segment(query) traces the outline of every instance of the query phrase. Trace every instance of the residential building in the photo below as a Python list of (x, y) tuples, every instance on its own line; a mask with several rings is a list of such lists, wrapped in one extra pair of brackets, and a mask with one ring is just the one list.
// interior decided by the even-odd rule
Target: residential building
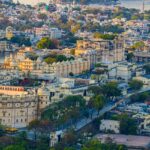
[(101, 120), (100, 129), (100, 131), (105, 132), (118, 133), (116, 134), (120, 133), (120, 122), (119, 121), (111, 120)]

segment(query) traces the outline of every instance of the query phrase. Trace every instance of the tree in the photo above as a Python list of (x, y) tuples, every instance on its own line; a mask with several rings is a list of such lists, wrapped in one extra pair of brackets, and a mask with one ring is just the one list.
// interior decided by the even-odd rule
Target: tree
[(92, 100), (94, 100), (93, 104), (95, 109), (98, 111), (98, 116), (101, 109), (102, 109), (105, 103), (105, 100), (103, 95), (98, 95)]
[(25, 150), (25, 148), (21, 145), (11, 145), (9, 146), (8, 146), (2, 150)]
[(106, 99), (113, 100), (115, 99), (113, 98), (120, 96), (121, 95), (121, 91), (118, 87), (118, 86), (117, 82), (110, 82), (106, 83), (106, 84), (102, 86), (102, 92), (106, 98)]
[(54, 105), (54, 106), (47, 109), (42, 114), (42, 120), (48, 120), (54, 123), (56, 129), (58, 127), (64, 128), (64, 126), (68, 126), (76, 125), (77, 120), (82, 116), (83, 116), (83, 111), (84, 113), (86, 101), (85, 100), (82, 96), (78, 95), (74, 96), (71, 95), (66, 97), (63, 100)]
[(37, 140), (37, 136), (40, 123), (40, 121), (38, 120), (34, 120), (30, 122), (28, 128), (28, 129), (33, 131), (34, 133), (34, 140), (36, 141)]
[(23, 36), (15, 36), (11, 38), (10, 41), (10, 42), (19, 44), (19, 46), (25, 45), (26, 46), (31, 46), (31, 42), (30, 39)]
[(127, 61), (132, 61), (132, 59), (134, 56), (134, 54), (132, 53), (128, 53), (127, 56)]
[(120, 133), (123, 134), (137, 134), (137, 128), (136, 121), (128, 116), (127, 114), (123, 114), (123, 115), (118, 116), (120, 123)]
[(88, 86), (88, 91), (95, 95), (97, 95), (101, 94), (102, 90), (100, 86), (90, 86), (89, 88)]
[(145, 64), (147, 65), (144, 65), (143, 69), (145, 70), (146, 74), (150, 74), (150, 64)]
[(140, 42), (136, 42), (132, 47), (134, 49), (140, 49), (144, 48), (145, 44), (143, 41), (138, 41)]
[(141, 92), (143, 93), (135, 94), (130, 97), (132, 103), (133, 101), (133, 103), (136, 102), (142, 102), (142, 103), (146, 101), (149, 101), (150, 97), (150, 93), (148, 92)]
[(69, 74), (70, 77), (73, 77), (74, 75), (71, 71)]
[(113, 34), (102, 34), (97, 32), (94, 34), (94, 38), (98, 38), (99, 39), (100, 38), (106, 40), (115, 40), (113, 39), (117, 36)]
[(67, 147), (63, 150), (77, 150), (75, 148), (71, 147)]
[(67, 57), (64, 55), (57, 55), (56, 58), (57, 62), (67, 61)]
[(37, 44), (37, 48), (40, 49), (46, 49), (44, 48), (49, 49), (53, 49), (57, 48), (58, 44), (59, 43), (55, 41), (57, 40), (53, 40), (47, 37), (43, 37)]
[(46, 14), (41, 13), (37, 15), (38, 18), (44, 21), (45, 20), (48, 18)]
[(47, 64), (51, 64), (55, 62), (56, 62), (56, 58), (47, 57), (47, 58), (44, 59), (44, 60)]
[(99, 85), (104, 78), (105, 80), (105, 74), (108, 72), (107, 69), (97, 68), (93, 71), (93, 75), (90, 77), (94, 77), (97, 81), (99, 83)]
[(0, 137), (4, 135), (4, 130), (0, 129)]
[(75, 131), (71, 129), (72, 130), (70, 130), (66, 133), (65, 133), (63, 137), (63, 141), (65, 144), (66, 145), (70, 146), (74, 144), (75, 144), (77, 137), (77, 135)]
[(71, 32), (75, 34), (81, 27), (81, 26), (82, 25), (78, 24), (74, 26), (73, 26), (71, 30)]
[(129, 82), (129, 85), (131, 89), (136, 90), (140, 90), (143, 86), (143, 82), (139, 80), (135, 79), (133, 79), (133, 80)]
[(102, 145), (99, 141), (95, 140), (92, 140), (88, 142), (83, 146), (82, 150), (101, 150), (102, 149)]

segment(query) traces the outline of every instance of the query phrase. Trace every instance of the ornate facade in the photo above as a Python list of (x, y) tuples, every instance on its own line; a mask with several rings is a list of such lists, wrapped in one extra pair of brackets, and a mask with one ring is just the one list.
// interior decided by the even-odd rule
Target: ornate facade
[(82, 58), (69, 61), (58, 62), (56, 63), (48, 64), (42, 60), (44, 59), (40, 57), (35, 61), (30, 59), (25, 56), (26, 55), (22, 53), (24, 52), (18, 52), (16, 56), (15, 57), (11, 56), (5, 59), (4, 64), (4, 68), (7, 69), (17, 69), (23, 71), (37, 71), (37, 70), (41, 72), (42, 73), (55, 74), (56, 76), (65, 77), (69, 76), (70, 73), (76, 74), (80, 74), (85, 71), (90, 70), (90, 62), (91, 61), (82, 59)]
[(16, 86), (0, 86), (0, 123), (9, 127), (21, 128), (24, 127), (28, 126), (28, 125), (32, 120), (37, 119), (40, 117), (40, 114), (43, 109), (48, 106), (53, 102), (51, 101), (50, 100), (50, 92), (43, 84), (43, 86), (37, 89), (37, 93), (35, 89), (30, 89), (30, 91), (26, 90), (22, 87)]
[(1, 124), (5, 125), (9, 127), (13, 127), (18, 128), (25, 127), (33, 120), (37, 118), (38, 110), (37, 112), (38, 104), (38, 98), (35, 96), (28, 95), (20, 97), (21, 96), (13, 96), (5, 95), (1, 95), (0, 98), (0, 120)]
[(81, 40), (77, 41), (77, 43), (75, 51), (75, 55), (78, 56), (82, 55), (86, 53), (87, 53), (87, 51), (95, 50), (97, 54), (96, 55), (97, 62), (114, 62), (123, 61), (124, 59), (124, 49), (123, 47), (124, 41), (123, 37), (118, 37), (118, 39), (110, 40), (101, 40), (97, 41), (85, 40)]

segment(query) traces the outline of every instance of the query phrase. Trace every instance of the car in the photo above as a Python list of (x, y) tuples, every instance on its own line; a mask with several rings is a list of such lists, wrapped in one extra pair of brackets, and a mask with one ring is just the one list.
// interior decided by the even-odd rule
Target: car
[(6, 133), (11, 134), (13, 134), (17, 132), (19, 130), (16, 128), (7, 128), (5, 129)]

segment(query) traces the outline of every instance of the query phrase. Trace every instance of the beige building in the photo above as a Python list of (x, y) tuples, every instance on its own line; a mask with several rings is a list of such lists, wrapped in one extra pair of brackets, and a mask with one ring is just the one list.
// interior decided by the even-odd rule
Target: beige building
[(38, 57), (38, 59), (36, 60), (32, 60), (27, 57), (25, 52), (21, 50), (15, 55), (17, 56), (12, 56), (5, 58), (4, 64), (4, 68), (7, 69), (17, 69), (23, 71), (37, 72), (51, 74), (55, 74), (56, 76), (65, 77), (69, 76), (70, 73), (73, 73), (74, 75), (83, 73), (85, 71), (90, 70), (90, 60), (85, 60), (82, 58), (77, 59), (69, 61), (58, 62), (56, 63), (48, 64), (45, 62), (44, 61), (42, 57)]
[(123, 61), (124, 59), (124, 41), (123, 37), (118, 37), (117, 39), (111, 40), (103, 40), (101, 39), (96, 41), (92, 40), (81, 40), (77, 41), (77, 44), (75, 50), (75, 55), (78, 56), (85, 54), (87, 51), (91, 50), (95, 50), (97, 54), (96, 55), (96, 61), (99, 62), (114, 62)]
[(19, 128), (25, 127), (33, 120), (37, 118), (37, 111), (38, 101), (36, 96), (29, 95), (23, 96), (14, 96), (4, 95), (0, 95), (0, 121), (2, 125), (7, 125), (5, 126)]
[(28, 126), (28, 125), (32, 120), (37, 119), (40, 117), (41, 112), (44, 108), (48, 106), (52, 103), (50, 100), (50, 92), (43, 86), (37, 90), (37, 92), (33, 89), (31, 89), (28, 91), (23, 88), (24, 87), (12, 86), (0, 86), (0, 120), (1, 124), (10, 127), (20, 128)]

